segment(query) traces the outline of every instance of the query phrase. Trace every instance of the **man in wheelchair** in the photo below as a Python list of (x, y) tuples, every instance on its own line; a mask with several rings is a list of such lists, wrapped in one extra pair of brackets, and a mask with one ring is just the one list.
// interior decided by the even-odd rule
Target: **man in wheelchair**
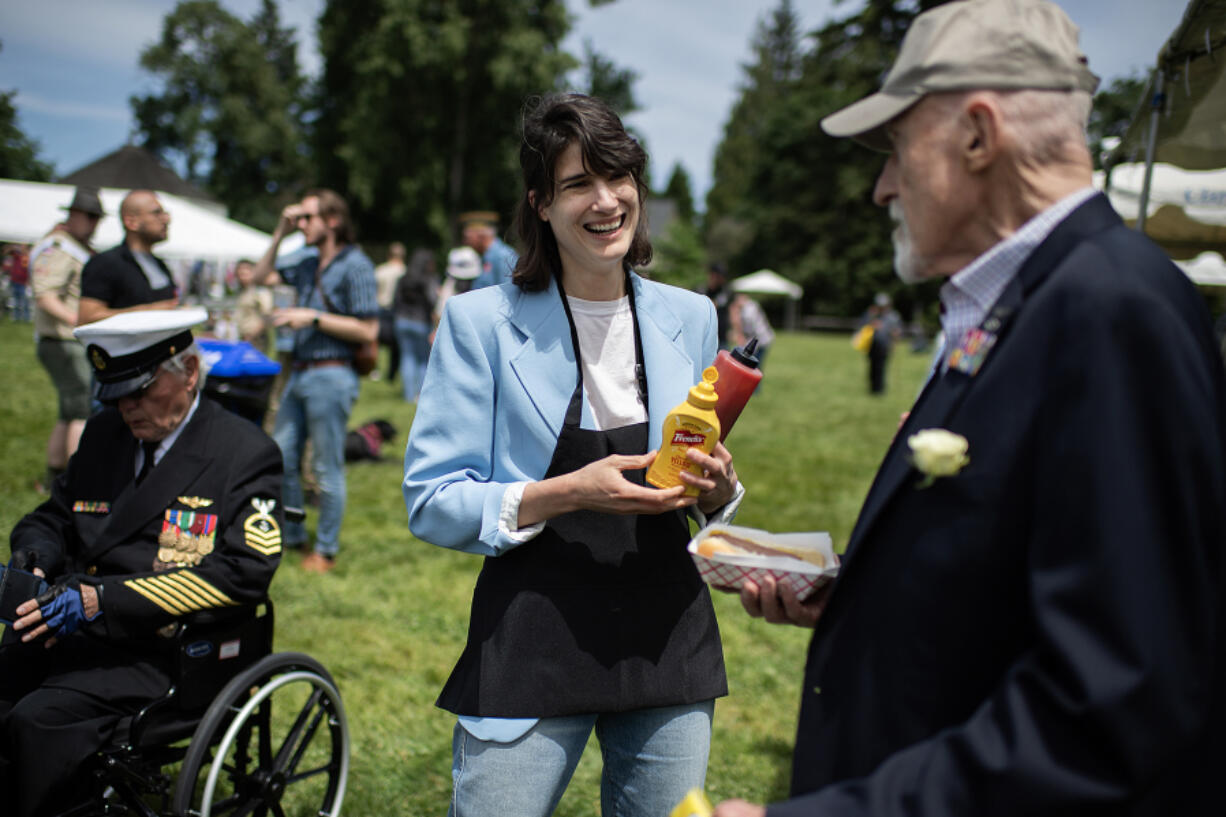
[(46, 501), (17, 524), (11, 534), (13, 588), (27, 571), (44, 579), (47, 588), (33, 598), (0, 599), (0, 617), (9, 616), (0, 656), (0, 812), (30, 817), (56, 814), (77, 805), (88, 789), (81, 781), (94, 754), (109, 743), (118, 724), (148, 702), (166, 694), (176, 656), (174, 635), (182, 621), (263, 600), (280, 559), (282, 459), (278, 448), (255, 424), (228, 412), (202, 395), (202, 361), (190, 329), (208, 317), (203, 309), (133, 311), (75, 329), (95, 370), (95, 396), (107, 407), (88, 420), (78, 449)]

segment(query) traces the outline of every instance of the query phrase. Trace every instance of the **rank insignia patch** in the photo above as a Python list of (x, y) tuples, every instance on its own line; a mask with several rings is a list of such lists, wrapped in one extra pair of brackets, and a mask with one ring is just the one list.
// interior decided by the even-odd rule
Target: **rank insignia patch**
[(109, 502), (103, 501), (82, 501), (78, 500), (73, 504), (73, 513), (85, 513), (108, 514), (110, 509)]
[(215, 500), (206, 498), (190, 496), (179, 496), (178, 502), (193, 509), (211, 506)]
[(276, 520), (271, 513), (277, 501), (271, 499), (263, 500), (254, 497), (251, 502), (257, 513), (249, 516), (244, 523), (245, 545), (266, 556), (271, 556), (281, 552), (281, 533)]
[(178, 510), (166, 510), (158, 540), (159, 548), (154, 568), (160, 570), (175, 566), (192, 566), (197, 564), (214, 549), (214, 540), (218, 519), (217, 515)]

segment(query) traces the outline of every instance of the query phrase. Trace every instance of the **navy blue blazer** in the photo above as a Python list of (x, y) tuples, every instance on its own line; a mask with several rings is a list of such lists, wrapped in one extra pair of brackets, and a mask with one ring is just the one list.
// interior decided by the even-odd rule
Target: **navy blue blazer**
[[(1226, 625), (1223, 614), (1226, 489), (1226, 388), (1206, 309), (1193, 286), (1153, 243), (1125, 226), (1098, 195), (1072, 213), (1024, 263), (1013, 318), (975, 375), (951, 369), (929, 383), (884, 459), (853, 532), (840, 577), (812, 640), (807, 662), (793, 768), (793, 800), (768, 808), (769, 816), (856, 815), (925, 817), (1071, 815), (1221, 815), (1226, 807), (1218, 780), (1225, 769)], [(925, 488), (907, 456), (906, 437), (927, 427), (948, 429), (969, 440), (969, 465)]]

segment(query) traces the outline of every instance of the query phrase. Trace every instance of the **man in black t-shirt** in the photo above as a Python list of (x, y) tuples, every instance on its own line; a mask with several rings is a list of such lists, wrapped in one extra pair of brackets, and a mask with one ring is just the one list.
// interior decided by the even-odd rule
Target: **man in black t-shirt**
[(134, 190), (124, 198), (119, 212), (126, 232), (123, 243), (92, 258), (83, 269), (78, 319), (78, 325), (94, 322), (131, 309), (167, 309), (178, 305), (175, 285), (168, 269), (163, 261), (152, 254), (152, 246), (167, 239), (170, 217), (151, 190)]

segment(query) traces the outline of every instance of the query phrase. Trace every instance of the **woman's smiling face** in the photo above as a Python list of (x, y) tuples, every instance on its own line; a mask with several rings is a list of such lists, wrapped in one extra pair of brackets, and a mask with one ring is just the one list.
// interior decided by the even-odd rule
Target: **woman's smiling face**
[(578, 142), (572, 142), (560, 155), (555, 168), (553, 197), (550, 204), (536, 207), (540, 218), (550, 224), (557, 243), (564, 273), (605, 271), (621, 275), (623, 260), (630, 248), (638, 224), (640, 205), (636, 183), (632, 175), (601, 176), (590, 172), (585, 166)]

